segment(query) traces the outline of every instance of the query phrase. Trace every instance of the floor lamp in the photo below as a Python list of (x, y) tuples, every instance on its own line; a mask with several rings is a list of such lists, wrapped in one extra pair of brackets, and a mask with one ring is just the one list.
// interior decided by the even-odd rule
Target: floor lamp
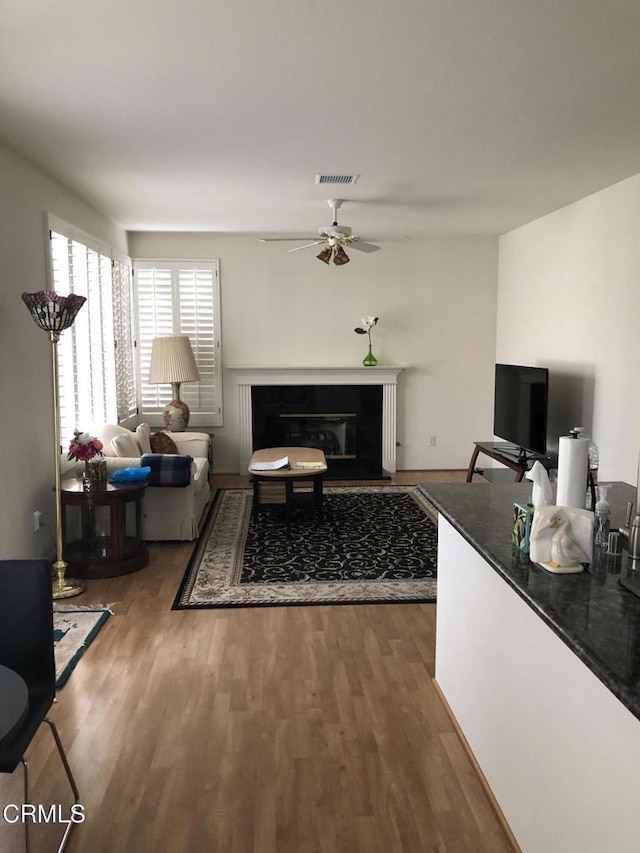
[(52, 345), (52, 366), (54, 422), (55, 482), (56, 518), (56, 560), (53, 567), (56, 575), (53, 581), (52, 593), (53, 599), (69, 598), (82, 593), (86, 587), (80, 581), (66, 578), (67, 563), (63, 560), (61, 512), (61, 450), (59, 412), (57, 345), (60, 337), (60, 333), (72, 325), (78, 312), (86, 300), (85, 297), (73, 294), (65, 297), (51, 291), (41, 291), (33, 293), (23, 293), (22, 298), (36, 324), (48, 334)]

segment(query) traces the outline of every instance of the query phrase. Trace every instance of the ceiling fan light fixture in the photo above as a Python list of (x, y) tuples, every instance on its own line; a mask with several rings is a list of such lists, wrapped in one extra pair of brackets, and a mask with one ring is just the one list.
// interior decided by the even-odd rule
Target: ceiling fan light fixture
[(332, 254), (332, 248), (326, 247), (315, 257), (327, 264), (329, 264)]
[(334, 265), (340, 266), (348, 263), (350, 259), (342, 247), (339, 245), (335, 251), (334, 258)]

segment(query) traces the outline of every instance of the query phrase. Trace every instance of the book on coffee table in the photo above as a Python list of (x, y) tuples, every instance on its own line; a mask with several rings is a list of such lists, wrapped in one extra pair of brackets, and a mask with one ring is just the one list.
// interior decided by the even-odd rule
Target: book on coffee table
[(296, 461), (291, 464), (291, 469), (306, 469), (311, 470), (318, 469), (322, 469), (326, 468), (326, 464), (322, 462), (318, 461)]
[(279, 459), (273, 461), (253, 462), (250, 467), (250, 470), (255, 471), (269, 471), (290, 468), (288, 455)]

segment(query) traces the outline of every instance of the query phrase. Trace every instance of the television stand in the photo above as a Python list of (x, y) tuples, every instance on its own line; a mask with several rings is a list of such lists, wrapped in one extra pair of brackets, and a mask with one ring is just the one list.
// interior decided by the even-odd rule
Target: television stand
[(476, 463), (480, 453), (490, 457), (516, 472), (515, 482), (521, 482), (526, 472), (535, 461), (540, 461), (548, 471), (553, 464), (553, 457), (534, 453), (505, 444), (490, 442), (474, 442), (474, 448), (467, 471), (466, 482), (472, 482), (473, 475), (476, 471)]

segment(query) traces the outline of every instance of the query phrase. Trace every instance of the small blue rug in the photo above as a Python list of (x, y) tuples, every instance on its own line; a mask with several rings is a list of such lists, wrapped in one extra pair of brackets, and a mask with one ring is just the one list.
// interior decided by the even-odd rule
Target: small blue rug
[(98, 608), (92, 609), (61, 606), (54, 609), (54, 649), (56, 668), (56, 689), (61, 688), (66, 682), (80, 659), (98, 633), (102, 626), (111, 614), (110, 610), (106, 608)]

